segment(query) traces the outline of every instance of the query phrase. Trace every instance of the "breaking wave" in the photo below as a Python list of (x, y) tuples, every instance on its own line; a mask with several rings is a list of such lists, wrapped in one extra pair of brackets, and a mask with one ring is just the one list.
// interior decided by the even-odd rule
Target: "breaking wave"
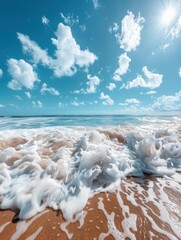
[(61, 127), (17, 130), (1, 131), (0, 140), (0, 209), (8, 209), (19, 210), (19, 219), (26, 219), (31, 217), (48, 207), (61, 210), (65, 219), (70, 221), (79, 212), (84, 208), (89, 198), (100, 192), (112, 191), (118, 187), (123, 179), (130, 176), (142, 177), (145, 173), (160, 176), (168, 176), (174, 178), (177, 172), (181, 171), (181, 153), (180, 132), (178, 127), (170, 129), (159, 129), (155, 126), (156, 131), (151, 131), (150, 127), (142, 126), (137, 127), (133, 126), (126, 126), (122, 127)]

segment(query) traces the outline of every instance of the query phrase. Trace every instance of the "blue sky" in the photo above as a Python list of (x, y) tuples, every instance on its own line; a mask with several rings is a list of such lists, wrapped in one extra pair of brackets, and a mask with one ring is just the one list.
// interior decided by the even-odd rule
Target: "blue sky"
[(61, 114), (136, 114), (179, 112), (181, 108), (181, 4), (179, 0), (144, 0), (115, 0), (55, 0), (49, 1), (17, 0), (8, 0), (1, 2), (0, 15), (0, 115)]

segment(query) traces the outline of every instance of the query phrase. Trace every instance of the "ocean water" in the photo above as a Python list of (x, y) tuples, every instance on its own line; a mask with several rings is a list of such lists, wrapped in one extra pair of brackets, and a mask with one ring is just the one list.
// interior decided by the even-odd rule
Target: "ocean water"
[(17, 129), (22, 129), (39, 128), (43, 127), (62, 126), (95, 126), (93, 127), (100, 126), (111, 126), (128, 125), (132, 124), (137, 125), (153, 123), (162, 123), (177, 122), (175, 123), (181, 122), (181, 116), (160, 115), (156, 116), (150, 116), (138, 115), (140, 116), (132, 115), (64, 115), (60, 116), (58, 115), (56, 116), (0, 116), (0, 130)]
[[(42, 211), (47, 207), (61, 210), (64, 218), (68, 221), (72, 221), (84, 208), (88, 202), (89, 198), (100, 192), (110, 192), (118, 189), (123, 180), (129, 177), (137, 177), (141, 182), (146, 175), (152, 175), (162, 177), (158, 184), (159, 190), (159, 196), (151, 187), (147, 195), (143, 195), (145, 203), (151, 201), (153, 205), (160, 211), (156, 217), (168, 221), (175, 236), (180, 236), (181, 230), (175, 228), (175, 220), (181, 229), (181, 216), (177, 219), (170, 220), (170, 215), (167, 206), (177, 209), (181, 208), (179, 200), (177, 205), (169, 198), (165, 190), (165, 186), (170, 188), (178, 194), (181, 190), (181, 117), (177, 116), (125, 116), (111, 115), (107, 116), (50, 116), (28, 117), (0, 117), (0, 209), (19, 209), (19, 219), (27, 219)], [(148, 215), (143, 203), (142, 209), (143, 213), (150, 221), (154, 230), (162, 232), (163, 230)], [(137, 182), (130, 187), (139, 189)], [(127, 196), (134, 205), (134, 199)], [(103, 209), (101, 201), (98, 208)], [(122, 201), (119, 195), (118, 199), (121, 205)], [(132, 223), (136, 227), (136, 222)], [(137, 218), (133, 217), (132, 221)]]

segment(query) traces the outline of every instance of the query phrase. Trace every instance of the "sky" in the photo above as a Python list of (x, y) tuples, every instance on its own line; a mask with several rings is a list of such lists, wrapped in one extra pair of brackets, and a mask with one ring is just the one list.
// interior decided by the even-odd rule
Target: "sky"
[(136, 114), (179, 113), (181, 109), (181, 1), (177, 0), (72, 0), (40, 0), (36, 1), (30, 0), (7, 0), (1, 2), (0, 13), (0, 115), (40, 115), (79, 114)]

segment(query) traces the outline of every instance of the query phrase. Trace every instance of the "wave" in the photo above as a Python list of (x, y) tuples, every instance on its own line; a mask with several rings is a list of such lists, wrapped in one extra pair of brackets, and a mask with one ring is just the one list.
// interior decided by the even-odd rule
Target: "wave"
[(79, 212), (84, 208), (90, 197), (100, 192), (112, 191), (120, 186), (122, 179), (132, 176), (142, 177), (146, 174), (171, 177), (174, 181), (179, 182), (177, 172), (181, 171), (181, 154), (180, 131), (178, 125), (170, 129), (163, 129), (159, 130), (159, 126), (155, 126), (155, 130), (150, 131), (150, 126), (125, 126), (123, 127), (62, 127), (1, 131), (0, 144), (0, 209), (8, 209), (19, 210), (19, 219), (26, 219), (31, 217), (48, 207), (61, 210), (65, 219), (70, 221)]

